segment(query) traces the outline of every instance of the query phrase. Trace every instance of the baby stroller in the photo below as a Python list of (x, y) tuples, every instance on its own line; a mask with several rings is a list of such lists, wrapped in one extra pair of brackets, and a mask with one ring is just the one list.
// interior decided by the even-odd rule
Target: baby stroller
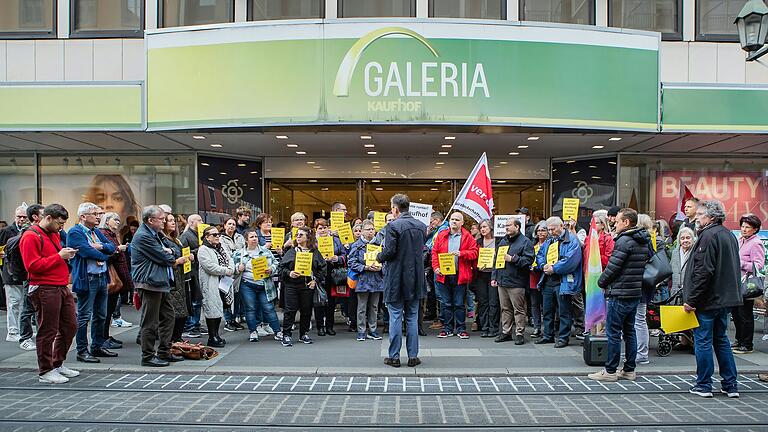
[(660, 305), (682, 305), (682, 289), (678, 291), (665, 300), (658, 302), (650, 302), (647, 306), (646, 319), (649, 329), (657, 329), (661, 332), (658, 337), (657, 354), (661, 357), (665, 357), (669, 355), (675, 347), (682, 344), (683, 337), (693, 342), (693, 334), (692, 330), (686, 330), (681, 332), (666, 334), (661, 327)]

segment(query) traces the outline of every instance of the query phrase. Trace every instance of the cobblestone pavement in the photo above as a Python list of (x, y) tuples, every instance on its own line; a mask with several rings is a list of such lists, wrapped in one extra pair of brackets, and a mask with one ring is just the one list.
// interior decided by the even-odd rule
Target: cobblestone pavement
[(145, 374), (87, 374), (65, 385), (53, 387), (37, 383), (34, 373), (7, 372), (0, 374), (0, 392), (4, 401), (0, 407), (0, 431), (62, 430), (73, 431), (141, 431), (287, 429), (313, 430), (318, 429), (393, 430), (420, 429), (474, 429), (507, 428), (538, 430), (768, 430), (768, 386), (747, 376), (740, 377), (741, 399), (728, 399), (718, 394), (714, 399), (703, 399), (686, 393), (692, 376), (642, 376), (636, 382), (598, 383), (574, 377), (332, 377)]

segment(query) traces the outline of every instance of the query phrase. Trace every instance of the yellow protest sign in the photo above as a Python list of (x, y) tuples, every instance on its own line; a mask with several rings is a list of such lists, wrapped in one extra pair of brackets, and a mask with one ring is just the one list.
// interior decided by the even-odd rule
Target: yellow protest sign
[(532, 264), (532, 268), (537, 268), (537, 261), (536, 261), (538, 254), (539, 248), (540, 250), (540, 246), (541, 245), (537, 244), (535, 245), (534, 246), (534, 259)]
[[(0, 246), (0, 253), (1, 255), (4, 251), (5, 246), (3, 245), (4, 246)], [(3, 258), (0, 258), (0, 265), (4, 264), (3, 263)]]
[(331, 258), (334, 254), (334, 250), (333, 237), (329, 235), (324, 237), (318, 237), (317, 239), (318, 245), (318, 249), (324, 258)]
[(330, 222), (332, 230), (338, 230), (341, 226), (345, 224), (345, 219), (344, 212), (338, 211), (332, 211), (330, 215)]
[(367, 244), (366, 247), (365, 258), (366, 262), (366, 266), (374, 266), (378, 265), (378, 261), (376, 259), (378, 255), (381, 251), (382, 247), (378, 245)]
[(254, 280), (258, 280), (263, 279), (267, 277), (268, 263), (268, 259), (264, 256), (251, 259), (251, 266)]
[(440, 253), (438, 256), (440, 272), (444, 275), (455, 275), (456, 273), (455, 256), (451, 253)]
[(509, 245), (504, 245), (506, 246), (500, 246), (498, 249), (496, 257), (495, 268), (498, 269), (502, 269), (506, 266), (505, 256), (509, 249)]
[(657, 235), (655, 231), (651, 231), (650, 233), (651, 241), (652, 246), (654, 251), (657, 251)]
[(206, 228), (210, 226), (209, 224), (201, 223), (199, 223), (197, 228), (198, 232), (198, 236), (199, 244), (202, 245), (202, 243), (203, 233)]
[(281, 228), (273, 227), (271, 230), (271, 237), (272, 249), (276, 250), (283, 247), (285, 240), (285, 228)]
[(381, 212), (374, 212), (374, 224), (375, 228), (377, 231), (382, 229), (386, 224), (386, 217), (387, 213)]
[(684, 306), (667, 306), (663, 305), (660, 306), (661, 326), (665, 333), (669, 334), (698, 327), (699, 325), (695, 312), (685, 312)]
[[(188, 261), (183, 264), (183, 273), (186, 274), (190, 273), (192, 270), (192, 262), (188, 260)], [(186, 247), (182, 248), (182, 256), (185, 257), (189, 258), (191, 254), (191, 250), (190, 247)]]
[(298, 228), (296, 227), (292, 227), (291, 232), (292, 236), (291, 238), (295, 244)]
[(313, 252), (296, 252), (294, 267), (294, 271), (298, 273), (303, 276), (312, 276), (312, 268)]
[(577, 220), (579, 207), (579, 198), (563, 198), (563, 220), (566, 221), (573, 220)]
[(354, 237), (352, 229), (349, 224), (344, 223), (338, 227), (338, 232), (340, 240), (345, 244), (350, 244), (354, 242)]
[(554, 265), (559, 259), (559, 241), (555, 241), (550, 244), (548, 248), (546, 256), (547, 264)]
[(494, 257), (494, 252), (495, 252), (494, 248), (479, 248), (478, 263), (478, 268), (486, 268), (484, 269), (492, 268), (494, 263), (493, 259)]

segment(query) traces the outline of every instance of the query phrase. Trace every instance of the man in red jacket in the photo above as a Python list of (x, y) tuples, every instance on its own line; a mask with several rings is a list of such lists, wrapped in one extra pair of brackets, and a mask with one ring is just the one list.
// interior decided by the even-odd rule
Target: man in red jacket
[[(477, 242), (463, 226), (465, 217), (459, 212), (455, 212), (450, 215), (449, 224), (450, 229), (442, 231), (437, 235), (433, 245), (432, 258), (432, 266), (436, 276), (436, 293), (442, 306), (441, 313), (443, 329), (437, 337), (446, 338), (456, 334), (462, 339), (468, 339), (470, 334), (466, 331), (465, 316), (465, 299), (466, 289), (473, 276), (473, 270), (478, 257), (478, 249)], [(439, 260), (439, 254), (453, 254), (454, 260), (455, 274), (446, 275), (441, 272)]]
[(40, 382), (56, 384), (68, 382), (69, 378), (79, 376), (79, 372), (62, 365), (76, 333), (77, 326), (74, 297), (68, 286), (69, 280), (69, 270), (66, 261), (73, 258), (77, 250), (66, 247), (62, 248), (59, 232), (68, 218), (68, 211), (59, 204), (51, 204), (45, 208), (39, 225), (33, 226), (24, 233), (20, 241), (19, 248), (24, 265), (28, 273), (29, 297), (36, 311), (39, 329), (36, 340)]

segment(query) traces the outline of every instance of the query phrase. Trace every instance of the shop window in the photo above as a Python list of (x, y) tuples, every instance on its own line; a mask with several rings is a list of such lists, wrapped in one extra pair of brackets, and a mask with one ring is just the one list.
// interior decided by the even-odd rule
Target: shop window
[(609, 26), (614, 27), (644, 30), (660, 32), (664, 40), (682, 40), (682, 0), (609, 0)]
[(506, 1), (500, 0), (429, 0), (429, 16), (439, 18), (458, 18), (481, 19), (506, 19)]
[(398, 193), (405, 193), (413, 203), (431, 204), (434, 211), (440, 211), (445, 215), (450, 210), (453, 199), (452, 182), (448, 180), (438, 182), (427, 180), (397, 181), (388, 181), (374, 182), (367, 180), (364, 187), (364, 205), (366, 212), (369, 210), (387, 212), (391, 210), (391, 197)]
[(96, 37), (143, 37), (144, 7), (144, 0), (70, 0), (72, 30), (71, 37), (91, 38)]
[(251, 221), (255, 219), (256, 215), (262, 212), (263, 205), (262, 164), (261, 160), (238, 160), (200, 155), (198, 159), (198, 212), (206, 223), (213, 224), (224, 223), (228, 217), (235, 215), (238, 208), (245, 207), (251, 209), (252, 216)]
[(745, 0), (696, 0), (696, 40), (721, 42), (738, 41), (738, 35), (736, 26), (734, 23), (737, 15), (741, 10), (745, 4)]
[(416, 0), (339, 0), (339, 17), (349, 18), (354, 17), (416, 17)]
[(42, 202), (47, 204), (57, 202), (65, 206), (70, 213), (69, 227), (77, 221), (76, 212), (79, 204), (86, 201), (94, 202), (108, 212), (118, 213), (125, 226), (131, 220), (140, 220), (140, 212), (144, 206), (156, 204), (169, 204), (175, 214), (190, 214), (196, 212), (197, 208), (195, 200), (195, 156), (169, 155), (144, 155), (140, 156), (118, 155), (108, 155), (92, 156), (84, 154), (70, 154), (63, 156), (40, 156), (40, 182)]
[(357, 199), (357, 182), (353, 180), (341, 180), (323, 179), (313, 183), (307, 180), (291, 179), (277, 179), (269, 181), (268, 187), (269, 199), (269, 212), (273, 218), (273, 223), (285, 222), (290, 225), (290, 216), (296, 212), (301, 212), (308, 216), (307, 224), (311, 225), (313, 220), (321, 217), (326, 218), (330, 217), (330, 210), (333, 203), (337, 201), (344, 203), (348, 210), (347, 218), (351, 220), (358, 214)]
[(520, 21), (535, 21), (589, 25), (595, 25), (595, 9), (594, 0), (520, 0)]
[(249, 0), (248, 7), (248, 21), (287, 19), (301, 19), (324, 18), (324, 0)]
[(563, 217), (563, 203), (565, 198), (574, 198), (579, 199), (578, 225), (583, 228), (588, 229), (594, 210), (607, 209), (615, 205), (616, 195), (617, 161), (615, 157), (594, 159), (583, 159), (579, 160), (573, 159), (552, 162), (552, 216)]
[(5, 221), (8, 225), (14, 221), (14, 213), (16, 208), (24, 203), (29, 204), (36, 203), (35, 160), (32, 155), (4, 155), (0, 157), (0, 221)]
[(56, 17), (55, 2), (52, 0), (5, 0), (0, 2), (0, 39), (21, 38), (39, 38), (56, 37), (55, 15)]
[(200, 25), (220, 23), (234, 22), (234, 0), (161, 0), (159, 21), (161, 27), (170, 27)]

